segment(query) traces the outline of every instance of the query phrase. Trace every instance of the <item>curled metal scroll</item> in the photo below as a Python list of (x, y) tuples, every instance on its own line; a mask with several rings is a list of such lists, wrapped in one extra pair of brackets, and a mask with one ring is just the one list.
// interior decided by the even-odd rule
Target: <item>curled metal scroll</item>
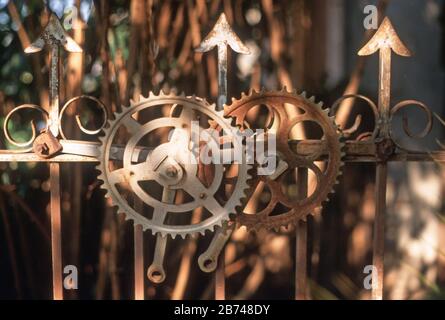
[(13, 138), (9, 131), (8, 126), (11, 119), (13, 115), (17, 112), (21, 110), (26, 109), (36, 110), (40, 112), (45, 116), (46, 128), (48, 127), (48, 116), (49, 118), (48, 112), (44, 110), (44, 109), (37, 105), (31, 104), (24, 104), (15, 108), (9, 112), (6, 116), (3, 127), (3, 131), (6, 138), (8, 142), (15, 146), (19, 148), (25, 148), (27, 149), (13, 150), (8, 152), (24, 153), (28, 152), (32, 150), (32, 145), (37, 136), (36, 131), (36, 127), (33, 119), (30, 123), (32, 134), (31, 138), (25, 142), (18, 142)]
[(67, 139), (62, 128), (63, 118), (65, 114), (66, 110), (71, 104), (82, 99), (89, 100), (95, 102), (99, 107), (103, 114), (103, 121), (99, 129), (93, 130), (86, 129), (82, 123), (78, 114), (75, 116), (76, 122), (80, 130), (84, 133), (88, 135), (96, 135), (100, 133), (107, 123), (108, 119), (108, 112), (106, 107), (104, 103), (98, 99), (92, 96), (85, 95), (81, 95), (73, 98), (66, 102), (62, 108), (59, 115), (59, 130), (61, 137), (65, 140)]
[(393, 131), (391, 126), (394, 115), (398, 113), (401, 110), (409, 106), (414, 106), (424, 112), (427, 118), (426, 124), (422, 131), (422, 132), (416, 134), (411, 131), (409, 127), (408, 117), (403, 113), (403, 129), (406, 135), (411, 138), (416, 139), (420, 139), (425, 137), (431, 132), (433, 124), (433, 115), (429, 107), (423, 103), (419, 101), (415, 100), (406, 100), (397, 104), (392, 108), (389, 121), (390, 125), (390, 131), (391, 137), (394, 142), (397, 146), (399, 148), (403, 150), (407, 150), (396, 142), (393, 135)]
[[(345, 95), (336, 100), (332, 106), (330, 113), (330, 115), (336, 115), (339, 107), (342, 102), (348, 99), (358, 99), (366, 102), (371, 109), (374, 115), (375, 121), (374, 130), (371, 132), (365, 132), (359, 135), (356, 140), (361, 140), (365, 137), (371, 136), (373, 140), (376, 138), (380, 128), (378, 107), (372, 100), (365, 96), (357, 94), (348, 94), (350, 95)], [(347, 138), (353, 134), (357, 132), (362, 122), (362, 115), (358, 114), (356, 117), (353, 125), (349, 128), (342, 129), (343, 136)]]

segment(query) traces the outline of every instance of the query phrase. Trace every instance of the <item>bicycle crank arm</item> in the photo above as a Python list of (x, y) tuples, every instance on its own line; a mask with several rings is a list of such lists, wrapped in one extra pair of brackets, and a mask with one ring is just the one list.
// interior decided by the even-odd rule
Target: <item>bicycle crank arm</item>
[(163, 266), (166, 249), (167, 241), (167, 236), (163, 237), (161, 234), (157, 234), (156, 243), (154, 257), (152, 264), (148, 267), (147, 274), (148, 279), (154, 283), (158, 284), (163, 282), (166, 278), (166, 274)]
[(208, 273), (212, 272), (216, 270), (218, 258), (222, 250), (230, 238), (234, 230), (235, 224), (230, 225), (232, 226), (223, 226), (222, 228), (218, 228), (214, 235), (210, 244), (207, 250), (199, 256), (198, 261), (199, 266), (202, 271)]

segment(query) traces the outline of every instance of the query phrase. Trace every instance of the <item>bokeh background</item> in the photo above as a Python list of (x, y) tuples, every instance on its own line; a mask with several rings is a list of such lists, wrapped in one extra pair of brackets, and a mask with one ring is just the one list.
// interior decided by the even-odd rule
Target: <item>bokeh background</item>
[[(61, 101), (83, 93), (99, 97), (112, 112), (118, 110), (132, 98), (161, 89), (183, 91), (215, 101), (217, 94), (217, 67), (216, 52), (204, 55), (193, 51), (211, 28), (222, 11), (252, 53), (249, 57), (229, 54), (229, 96), (238, 97), (251, 88), (279, 89), (283, 86), (304, 90), (330, 105), (345, 93), (361, 93), (377, 100), (378, 57), (358, 58), (356, 53), (369, 35), (363, 27), (364, 7), (370, 4), (378, 5), (381, 17), (388, 15), (405, 43), (415, 53), (412, 58), (394, 58), (392, 102), (415, 98), (422, 101), (438, 114), (444, 116), (445, 68), (445, 0), (282, 0), (183, 0), (96, 0), (0, 0), (0, 125), (13, 107), (27, 102), (48, 107), (48, 56), (44, 54), (26, 56), (23, 51), (41, 32), (48, 19), (46, 5), (67, 23), (68, 31), (84, 49), (84, 54), (63, 54)], [(439, 164), (390, 164), (386, 246), (386, 297), (392, 299), (445, 298), (445, 253), (444, 170)], [(63, 265), (76, 265), (79, 270), (79, 290), (64, 291), (67, 299), (131, 299), (133, 295), (133, 227), (114, 213), (100, 191), (93, 165), (62, 164)], [(347, 165), (335, 195), (326, 207), (309, 221), (309, 296), (313, 299), (368, 299), (371, 293), (363, 287), (364, 267), (371, 264), (372, 228), (374, 209), (374, 165)], [(0, 299), (51, 299), (51, 273), (48, 170), (45, 164), (0, 163)], [(294, 297), (295, 233), (291, 227), (287, 232), (250, 234), (243, 229), (236, 231), (226, 250), (227, 297), (231, 299), (290, 299)], [(167, 281), (158, 287), (146, 281), (146, 299), (200, 299), (213, 298), (213, 276), (200, 272), (196, 258), (205, 249), (209, 239), (170, 242), (166, 260)], [(78, 111), (87, 127), (96, 128), (101, 122), (100, 112), (84, 104), (68, 110), (70, 119), (64, 128), (69, 139), (92, 139), (77, 130), (74, 116)], [(437, 149), (435, 138), (443, 139), (443, 129), (436, 123), (434, 133), (419, 142), (407, 139), (400, 130), (395, 131), (401, 143), (414, 149), (427, 151)], [(338, 120), (341, 125), (350, 125), (359, 111), (364, 113), (363, 130), (373, 128), (372, 114), (361, 106), (344, 105)], [(11, 128), (15, 139), (25, 141), (30, 137), (29, 121), (31, 113), (15, 117)], [(407, 111), (413, 127), (421, 131), (425, 123), (422, 113)], [(152, 262), (153, 236), (145, 234), (146, 267)], [(0, 142), (1, 149), (11, 148), (1, 134)], [(73, 7), (78, 8), (78, 18), (73, 20)], [(401, 128), (401, 118), (396, 118), (396, 127)]]

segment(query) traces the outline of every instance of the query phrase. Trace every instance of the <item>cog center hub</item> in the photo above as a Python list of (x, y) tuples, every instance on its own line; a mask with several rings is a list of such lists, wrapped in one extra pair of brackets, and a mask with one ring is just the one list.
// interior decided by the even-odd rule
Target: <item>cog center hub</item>
[(174, 186), (179, 184), (182, 180), (184, 176), (184, 170), (179, 163), (177, 163), (173, 158), (167, 157), (159, 166), (156, 170), (159, 176), (160, 183), (165, 186)]

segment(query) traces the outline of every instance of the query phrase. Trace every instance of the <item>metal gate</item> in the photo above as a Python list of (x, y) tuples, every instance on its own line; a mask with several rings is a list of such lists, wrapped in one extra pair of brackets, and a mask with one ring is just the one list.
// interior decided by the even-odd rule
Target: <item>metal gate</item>
[[(233, 100), (231, 105), (225, 106), (227, 98), (227, 50), (229, 46), (238, 53), (249, 54), (248, 50), (233, 31), (222, 13), (214, 28), (196, 50), (206, 52), (218, 47), (219, 95), (213, 121), (218, 121), (218, 110), (224, 110), (226, 116), (236, 119), (237, 124), (242, 125), (248, 105), (254, 101), (269, 104), (275, 113), (283, 112), (282, 105), (296, 103), (303, 112), (310, 115), (307, 119), (319, 123), (327, 132), (322, 140), (290, 140), (289, 145), (300, 155), (304, 155), (312, 161), (327, 161), (326, 167), (336, 164), (332, 170), (340, 172), (341, 163), (374, 163), (376, 168), (375, 208), (373, 254), (373, 299), (383, 299), (385, 218), (388, 163), (412, 161), (445, 163), (445, 152), (440, 150), (426, 153), (407, 150), (393, 139), (391, 123), (395, 114), (408, 106), (417, 106), (425, 113), (427, 121), (424, 131), (415, 136), (409, 129), (408, 120), (404, 117), (404, 131), (411, 137), (425, 137), (432, 130), (434, 115), (426, 105), (419, 101), (407, 100), (391, 106), (391, 60), (394, 55), (409, 57), (411, 53), (398, 36), (389, 19), (385, 17), (374, 37), (357, 53), (362, 56), (380, 54), (379, 77), (379, 99), (377, 103), (362, 95), (349, 95), (340, 97), (330, 110), (324, 109), (311, 98), (284, 90), (278, 92), (252, 91), (240, 100)], [(40, 106), (27, 104), (15, 108), (6, 117), (3, 130), (7, 141), (18, 148), (0, 151), (0, 162), (44, 162), (49, 164), (50, 179), (51, 243), (52, 253), (53, 299), (63, 299), (61, 223), (60, 165), (64, 163), (97, 163), (106, 173), (109, 158), (126, 161), (126, 148), (111, 143), (114, 125), (121, 120), (129, 131), (137, 132), (140, 128), (122, 114), (115, 115), (114, 120), (109, 120), (108, 107), (94, 97), (84, 95), (71, 98), (61, 107), (58, 94), (59, 82), (60, 49), (78, 53), (82, 50), (65, 31), (57, 17), (53, 14), (42, 35), (25, 51), (31, 55), (48, 48), (51, 54), (50, 67), (50, 103), (48, 111)], [(105, 134), (100, 143), (67, 140), (62, 129), (66, 109), (73, 103), (83, 99), (92, 100), (101, 108), (104, 118), (102, 127), (94, 131), (85, 129), (77, 117), (78, 127), (86, 134), (97, 135), (104, 130)], [(310, 198), (306, 206), (297, 200), (293, 211), (282, 217), (283, 221), (296, 223), (296, 241), (295, 298), (306, 299), (307, 275), (307, 227), (305, 217), (308, 212), (298, 211), (319, 207), (327, 194), (316, 192), (317, 197)], [(333, 131), (328, 121), (333, 118), (339, 105), (347, 99), (363, 100), (370, 106), (375, 118), (375, 127), (373, 131), (362, 135), (353, 140), (348, 138), (361, 125), (358, 117), (353, 127), (341, 130), (335, 126)], [(225, 299), (224, 253), (223, 247), (229, 238), (234, 225), (229, 223), (216, 230), (208, 252), (201, 262), (202, 268), (215, 273), (215, 299)], [(21, 143), (14, 140), (9, 131), (9, 123), (13, 115), (25, 109), (39, 110), (46, 121), (46, 129), (38, 135), (35, 125), (31, 123), (33, 135), (29, 142)], [(135, 265), (134, 269), (135, 299), (144, 299), (144, 269), (143, 230), (136, 214), (130, 217), (135, 221), (134, 234)], [(157, 232), (157, 240), (151, 277), (154, 282), (162, 282), (165, 277), (162, 267), (167, 238), (166, 234), (184, 235), (190, 231), (162, 231), (169, 229), (160, 223)], [(298, 164), (292, 166), (290, 161), (279, 162), (275, 173), (265, 179), (265, 183), (273, 184), (273, 179), (287, 170), (295, 169), (299, 179), (299, 194), (308, 194), (309, 169), (317, 171), (317, 168)], [(155, 99), (167, 99), (169, 104), (190, 103), (196, 112), (211, 105), (199, 98), (173, 95), (160, 93), (133, 103), (132, 108), (144, 108)], [(273, 228), (283, 224), (272, 219), (266, 214), (264, 219), (241, 218), (240, 223), (255, 229), (268, 228), (266, 221), (269, 217)], [(165, 172), (165, 179), (175, 179), (183, 168), (172, 162)], [(117, 179), (130, 179), (125, 175), (142, 174), (135, 166), (134, 171), (108, 176), (103, 172), (99, 178), (104, 181), (113, 177)], [(330, 187), (337, 182), (335, 172), (331, 178), (328, 174), (321, 176)], [(192, 188), (204, 204), (207, 195), (200, 192), (207, 188), (196, 189)], [(166, 205), (172, 202), (164, 188), (162, 203)], [(144, 150), (132, 150), (140, 155), (144, 155)], [(281, 119), (281, 126), (292, 126)], [(180, 118), (189, 114), (181, 110)], [(282, 137), (278, 136), (278, 152)], [(444, 124), (443, 120), (436, 115), (438, 121)], [(158, 165), (164, 165), (163, 159)], [(439, 140), (439, 146), (444, 147)], [(119, 209), (128, 214), (125, 209)]]

